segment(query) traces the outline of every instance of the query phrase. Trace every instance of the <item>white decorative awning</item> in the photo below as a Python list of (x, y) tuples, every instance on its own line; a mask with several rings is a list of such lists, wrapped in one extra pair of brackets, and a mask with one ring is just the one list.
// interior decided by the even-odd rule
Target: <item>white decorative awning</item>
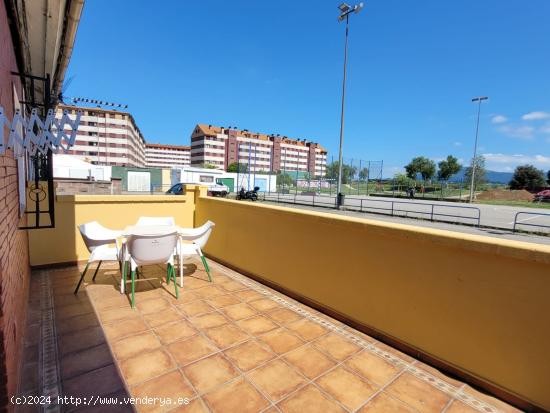
[[(32, 109), (30, 118), (27, 120), (22, 114), (20, 110), (16, 110), (13, 119), (9, 120), (5, 115), (4, 109), (0, 105), (0, 155), (4, 153), (6, 149), (12, 149), (16, 155), (21, 155), (21, 151), (25, 151), (31, 155), (35, 155), (37, 151), (45, 154), (50, 150), (56, 154), (61, 148), (66, 153), (73, 146), (76, 138), (77, 131), (82, 113), (81, 111), (77, 111), (75, 118), (71, 119), (67, 110), (64, 110), (61, 119), (56, 119), (54, 110), (50, 108), (46, 117), (43, 121), (38, 114), (37, 109)], [(10, 129), (6, 143), (5, 134), (5, 129)]]

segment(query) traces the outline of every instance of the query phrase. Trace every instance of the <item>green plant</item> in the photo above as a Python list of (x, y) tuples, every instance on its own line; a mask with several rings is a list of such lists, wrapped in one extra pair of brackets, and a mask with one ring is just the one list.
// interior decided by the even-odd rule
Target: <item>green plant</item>
[(532, 191), (545, 186), (545, 182), (544, 175), (543, 171), (538, 169), (532, 165), (522, 165), (516, 167), (513, 177), (509, 184), (510, 189), (524, 189)]
[(439, 180), (447, 182), (450, 178), (461, 170), (462, 166), (459, 162), (457, 158), (449, 154), (446, 159), (439, 162), (438, 165), (439, 168), (438, 173), (438, 178)]

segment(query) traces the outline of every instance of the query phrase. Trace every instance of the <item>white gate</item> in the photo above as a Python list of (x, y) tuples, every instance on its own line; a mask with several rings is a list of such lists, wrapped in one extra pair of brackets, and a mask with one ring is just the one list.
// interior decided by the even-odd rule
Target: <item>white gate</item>
[(130, 192), (149, 192), (151, 187), (150, 186), (150, 172), (144, 172), (128, 171), (128, 186), (127, 190)]

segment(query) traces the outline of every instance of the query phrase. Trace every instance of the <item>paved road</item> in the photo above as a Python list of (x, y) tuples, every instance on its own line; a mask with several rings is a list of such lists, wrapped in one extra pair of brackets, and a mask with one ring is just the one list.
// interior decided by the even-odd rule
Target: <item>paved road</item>
[[(521, 212), (528, 212), (528, 214), (518, 216), (518, 224), (537, 224), (550, 226), (550, 210), (535, 208), (522, 208), (506, 206), (476, 204), (474, 208), (469, 208), (469, 205), (437, 201), (410, 200), (400, 198), (364, 197), (346, 197), (346, 211), (337, 211), (321, 207), (334, 205), (335, 200), (333, 196), (314, 196), (289, 194), (285, 195), (268, 194), (265, 199), (273, 201), (278, 201), (296, 202), (303, 205), (294, 205), (298, 207), (312, 208), (315, 202), (315, 209), (320, 208), (326, 212), (339, 213), (356, 216), (365, 216), (365, 212), (369, 213), (367, 218), (394, 222), (413, 223), (417, 225), (447, 229), (461, 232), (476, 233), (513, 239), (520, 239), (533, 242), (550, 244), (550, 237), (543, 237), (532, 235), (510, 234), (516, 213)], [(538, 231), (550, 234), (550, 228), (517, 225), (520, 230)], [(453, 223), (460, 223), (477, 224), (478, 212), (481, 225), (489, 228), (473, 228), (466, 226), (453, 225)], [(449, 224), (442, 222), (430, 222), (433, 207), (434, 220), (449, 222)], [(409, 218), (421, 218), (424, 220), (413, 220)], [(394, 216), (391, 216), (392, 210), (392, 200)], [(468, 208), (457, 208), (462, 205)]]

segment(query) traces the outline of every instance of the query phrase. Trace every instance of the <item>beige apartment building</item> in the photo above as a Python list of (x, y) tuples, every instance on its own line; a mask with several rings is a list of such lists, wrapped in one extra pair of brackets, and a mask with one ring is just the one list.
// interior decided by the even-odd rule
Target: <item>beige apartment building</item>
[(205, 164), (213, 165), (220, 169), (226, 170), (230, 164), (238, 161), (249, 165), (249, 171), (299, 171), (308, 172), (315, 176), (322, 176), (326, 174), (327, 151), (320, 144), (304, 140), (298, 140), (279, 135), (269, 135), (228, 127), (228, 128), (210, 125), (198, 124), (194, 129), (191, 136), (191, 166), (198, 166)]
[(181, 168), (190, 166), (191, 160), (190, 147), (188, 146), (171, 145), (152, 143), (147, 143), (145, 147), (146, 163), (146, 167), (165, 168)]
[(94, 108), (60, 104), (57, 108), (56, 117), (60, 117), (65, 109), (74, 114), (79, 110), (83, 111), (75, 144), (67, 153), (97, 165), (145, 167), (146, 161), (145, 140), (132, 115), (127, 112), (98, 108)]

